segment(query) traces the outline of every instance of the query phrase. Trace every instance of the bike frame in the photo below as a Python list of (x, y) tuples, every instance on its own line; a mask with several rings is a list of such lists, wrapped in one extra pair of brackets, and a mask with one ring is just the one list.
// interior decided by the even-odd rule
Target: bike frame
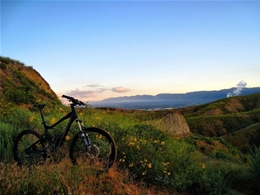
[(83, 140), (85, 144), (90, 142), (88, 141), (90, 140), (86, 139), (86, 135), (83, 132), (84, 125), (82, 121), (78, 119), (78, 117), (76, 111), (74, 107), (76, 105), (72, 104), (69, 106), (71, 107), (71, 111), (65, 116), (60, 119), (52, 125), (47, 125), (45, 119), (42, 109), (40, 109), (40, 112), (43, 123), (44, 129), (46, 135), (50, 135), (49, 130), (53, 128), (62, 122), (68, 119), (70, 119), (68, 122), (64, 132), (61, 137), (56, 144), (56, 147), (61, 147), (64, 142), (65, 138), (67, 135), (74, 120), (77, 122), (79, 129), (79, 130), (82, 134)]

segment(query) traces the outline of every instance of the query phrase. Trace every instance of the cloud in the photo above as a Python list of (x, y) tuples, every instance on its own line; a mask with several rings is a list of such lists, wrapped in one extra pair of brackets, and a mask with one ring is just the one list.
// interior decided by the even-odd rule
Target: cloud
[(71, 90), (65, 93), (66, 95), (74, 97), (83, 101), (86, 100), (86, 101), (92, 98), (96, 98), (100, 95), (99, 94), (107, 92), (105, 91), (110, 91), (118, 93), (125, 93), (130, 91), (130, 89), (122, 87), (107, 88), (101, 85), (97, 84), (91, 84), (89, 85), (85, 85), (80, 88), (76, 88), (75, 90)]
[(125, 93), (130, 91), (130, 89), (121, 87), (115, 87), (111, 89), (113, 92), (120, 93)]
[(229, 92), (227, 95), (227, 97), (239, 96), (240, 95), (242, 90), (244, 89), (242, 88), (245, 88), (247, 84), (246, 82), (242, 80), (243, 81), (241, 81), (237, 84), (237, 88), (232, 92)]
[(67, 93), (67, 95), (77, 98), (81, 99), (90, 98), (96, 97), (97, 91), (93, 90), (84, 90), (74, 89), (76, 90), (72, 90)]
[(86, 85), (84, 87), (97, 88), (102, 86), (96, 83), (92, 84)]
[(80, 89), (76, 88), (75, 90), (70, 90), (70, 91), (66, 93), (66, 95), (74, 97), (80, 99), (85, 100), (83, 99), (94, 98), (98, 96), (98, 94), (105, 92), (104, 91), (110, 90), (106, 88), (96, 88), (95, 86), (93, 90)]

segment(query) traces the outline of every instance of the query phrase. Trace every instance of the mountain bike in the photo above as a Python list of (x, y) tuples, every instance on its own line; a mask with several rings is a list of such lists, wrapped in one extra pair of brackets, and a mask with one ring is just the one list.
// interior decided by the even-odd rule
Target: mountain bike
[[(87, 163), (92, 166), (101, 170), (106, 170), (110, 168), (116, 160), (117, 152), (115, 141), (108, 132), (100, 128), (92, 127), (85, 127), (82, 121), (78, 117), (75, 107), (77, 106), (82, 107), (87, 107), (87, 104), (72, 97), (65, 95), (61, 96), (69, 100), (71, 111), (52, 125), (47, 125), (45, 119), (43, 112), (43, 108), (47, 105), (43, 104), (35, 104), (34, 106), (39, 109), (44, 129), (44, 133), (42, 134), (30, 129), (24, 130), (18, 134), (14, 142), (13, 152), (14, 158), (18, 165), (23, 165), (27, 166), (34, 165), (42, 165), (48, 158), (52, 157), (55, 151), (62, 146), (65, 140), (73, 122), (76, 122), (79, 130), (72, 139), (69, 148), (69, 155), (72, 163), (75, 164)], [(50, 132), (50, 130), (67, 119), (69, 119), (65, 129), (60, 138), (56, 139), (54, 137)]]

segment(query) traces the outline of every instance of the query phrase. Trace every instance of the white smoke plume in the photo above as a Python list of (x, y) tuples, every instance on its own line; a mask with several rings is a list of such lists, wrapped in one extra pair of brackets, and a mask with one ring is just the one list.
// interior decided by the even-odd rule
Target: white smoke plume
[(232, 92), (229, 92), (227, 95), (227, 99), (228, 97), (239, 96), (240, 95), (242, 90), (244, 89), (242, 88), (245, 88), (247, 84), (247, 83), (243, 80), (241, 81), (237, 84), (237, 88)]

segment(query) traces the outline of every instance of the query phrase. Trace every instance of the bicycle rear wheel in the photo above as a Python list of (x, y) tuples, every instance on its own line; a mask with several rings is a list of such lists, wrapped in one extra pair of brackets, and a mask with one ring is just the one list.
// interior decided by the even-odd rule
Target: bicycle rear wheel
[(88, 163), (89, 166), (95, 169), (102, 170), (106, 170), (112, 166), (116, 158), (117, 153), (116, 146), (114, 139), (105, 130), (98, 128), (90, 127), (92, 128), (85, 128), (83, 131), (88, 137), (91, 143), (88, 147), (85, 145), (82, 137), (81, 132), (77, 133), (74, 137), (71, 143), (70, 150), (70, 157), (72, 161), (72, 163), (77, 164)]
[(44, 149), (44, 146), (41, 140), (41, 136), (38, 132), (31, 130), (24, 130), (18, 134), (14, 142), (13, 152), (14, 158), (18, 165), (23, 165), (28, 166), (35, 165), (39, 165), (43, 163), (46, 157), (46, 153)]

